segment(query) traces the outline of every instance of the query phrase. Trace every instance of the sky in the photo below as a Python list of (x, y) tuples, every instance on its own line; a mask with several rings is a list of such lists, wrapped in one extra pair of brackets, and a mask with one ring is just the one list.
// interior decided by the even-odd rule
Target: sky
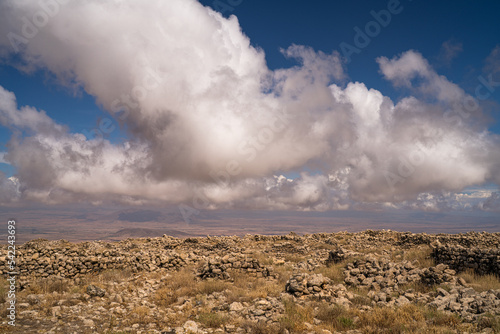
[(500, 222), (500, 48), (499, 1), (460, 2), (408, 0), (330, 2), (322, 1), (176, 0), (150, 1), (0, 0), (0, 206), (6, 208), (54, 207), (77, 204), (96, 207), (178, 206), (186, 221), (206, 210), (338, 212), (427, 212), (488, 218), (492, 222)]

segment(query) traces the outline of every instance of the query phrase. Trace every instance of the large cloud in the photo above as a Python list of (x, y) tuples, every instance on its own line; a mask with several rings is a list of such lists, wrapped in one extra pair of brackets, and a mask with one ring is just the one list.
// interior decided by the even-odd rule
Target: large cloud
[[(0, 29), (8, 34), (0, 34), (0, 55), (25, 70), (44, 69), (53, 74), (61, 84), (87, 91), (129, 131), (129, 141), (121, 144), (68, 132), (67, 128), (32, 107), (18, 107), (13, 93), (0, 88), (0, 122), (14, 131), (5, 159), (16, 167), (21, 199), (47, 202), (116, 200), (131, 203), (158, 202), (186, 203), (201, 207), (241, 207), (316, 210), (340, 209), (371, 202), (422, 203), (423, 193), (459, 191), (465, 187), (492, 181), (498, 183), (499, 155), (495, 154), (499, 139), (476, 125), (480, 109), (475, 100), (456, 85), (436, 73), (419, 52), (409, 51), (392, 59), (378, 58), (382, 75), (398, 86), (406, 87), (413, 94), (396, 103), (377, 90), (369, 89), (362, 83), (348, 83), (338, 53), (324, 54), (307, 47), (294, 45), (283, 51), (284, 56), (296, 59), (298, 66), (272, 71), (267, 68), (263, 51), (254, 47), (242, 32), (236, 17), (226, 18), (193, 0), (149, 1), (66, 1), (41, 7), (38, 1), (12, 1), (0, 3)], [(292, 181), (278, 174), (301, 171), (300, 177)], [(44, 18), (39, 13), (44, 9), (49, 12)]]

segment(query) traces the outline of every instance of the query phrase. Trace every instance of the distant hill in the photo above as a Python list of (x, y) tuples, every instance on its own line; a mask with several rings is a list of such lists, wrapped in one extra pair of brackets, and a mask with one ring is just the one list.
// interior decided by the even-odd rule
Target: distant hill
[(108, 235), (108, 238), (111, 239), (137, 238), (152, 237), (160, 237), (166, 234), (170, 236), (179, 237), (187, 237), (188, 234), (177, 230), (169, 229), (159, 229), (137, 228), (125, 228), (120, 230), (115, 233)]

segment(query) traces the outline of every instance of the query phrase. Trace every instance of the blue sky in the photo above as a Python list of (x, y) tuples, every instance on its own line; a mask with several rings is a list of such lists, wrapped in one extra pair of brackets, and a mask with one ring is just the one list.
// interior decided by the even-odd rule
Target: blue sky
[[(71, 7), (55, 3), (38, 33), (22, 46), (20, 52), (13, 52), (9, 32), (22, 36), (22, 18), (44, 10), (36, 1), (27, 5), (12, 5), (0, 25), (0, 83), (5, 101), (17, 100), (17, 110), (4, 111), (0, 135), (0, 150), (6, 154), (0, 167), (6, 178), (16, 177), (13, 185), (3, 179), (1, 185), (10, 190), (3, 205), (28, 205), (33, 202), (55, 204), (84, 201), (90, 205), (106, 203), (169, 205), (181, 204), (193, 209), (255, 209), (312, 211), (389, 209), (435, 211), (479, 210), (498, 219), (499, 142), (500, 126), (500, 86), (485, 87), (485, 82), (500, 82), (500, 41), (498, 37), (500, 4), (496, 1), (425, 2), (416, 0), (328, 2), (322, 1), (201, 1), (201, 5), (222, 11), (223, 18), (217, 18), (195, 1), (179, 2), (155, 1), (142, 7), (138, 2), (126, 1), (127, 6), (99, 8), (82, 3)], [(112, 106), (123, 101), (123, 95), (134, 91), (153, 71), (162, 88), (149, 90), (133, 115), (121, 121)], [(455, 127), (443, 120), (447, 111), (460, 115), (460, 102), (471, 96), (479, 105)], [(46, 111), (50, 131), (15, 119), (23, 106), (37, 108), (23, 119), (41, 121), (40, 111)], [(274, 131), (263, 126), (272, 123), (279, 109), (294, 119), (284, 130)], [(425, 161), (409, 165), (409, 175), (402, 175), (401, 167), (412, 155), (425, 154)], [(101, 140), (89, 134), (105, 121), (110, 132)], [(369, 125), (373, 117), (363, 113), (373, 107), (381, 118), (376, 130)], [(93, 28), (70, 19), (75, 12), (102, 29)], [(36, 180), (30, 167), (39, 163), (44, 172)], [(271, 130), (271, 140), (252, 144), (251, 138), (262, 138)], [(134, 175), (143, 182), (139, 190), (135, 182), (128, 183)], [(88, 178), (89, 189), (74, 181)], [(455, 179), (450, 178), (450, 166), (457, 166)], [(84, 134), (87, 140), (83, 142), (75, 134)], [(135, 67), (140, 60), (148, 69)], [(369, 133), (373, 141), (360, 138)], [(205, 43), (208, 37), (219, 42)], [(436, 88), (447, 96), (436, 95)], [(317, 137), (307, 135), (318, 130)], [(70, 21), (70, 29), (62, 29)]]

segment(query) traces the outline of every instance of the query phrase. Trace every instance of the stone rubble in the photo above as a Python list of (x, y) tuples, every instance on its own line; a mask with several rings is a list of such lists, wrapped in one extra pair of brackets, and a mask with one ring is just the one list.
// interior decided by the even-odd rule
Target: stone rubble
[[(63, 241), (34, 240), (18, 247), (19, 279), (19, 299), (17, 303), (18, 333), (86, 333), (101, 332), (193, 334), (230, 333), (253, 333), (250, 324), (266, 324), (270, 326), (279, 326), (286, 312), (286, 305), (292, 301), (300, 305), (313, 301), (319, 301), (367, 312), (379, 307), (400, 307), (410, 304), (427, 305), (440, 311), (458, 315), (465, 321), (475, 325), (486, 315), (500, 317), (500, 290), (477, 291), (457, 275), (465, 269), (475, 269), (478, 274), (498, 274), (500, 234), (472, 233), (457, 235), (432, 235), (401, 232), (369, 230), (357, 233), (324, 233), (301, 236), (293, 233), (280, 236), (254, 235), (179, 239), (167, 236), (160, 238), (129, 239), (114, 243), (99, 241), (74, 244)], [(189, 295), (160, 308), (152, 297), (167, 283), (170, 276), (184, 268), (191, 269), (198, 282), (216, 282), (233, 285), (235, 276), (241, 275), (273, 284), (280, 284), (278, 294), (263, 296), (257, 294), (251, 299), (238, 299), (225, 291), (215, 291), (202, 296)], [(432, 247), (429, 252), (436, 262), (434, 266), (424, 267), (416, 261), (405, 260), (397, 255), (400, 250), (418, 249), (423, 246)], [(230, 321), (214, 327), (207, 326), (213, 318), (203, 319), (198, 309), (206, 310)], [(110, 272), (123, 274), (121, 281), (105, 280), (92, 284), (92, 277)], [(322, 322), (314, 317), (312, 322), (303, 325), (308, 329), (304, 333), (329, 333), (319, 327)], [(328, 278), (325, 273), (331, 266), (339, 266), (341, 281)], [(6, 246), (0, 246), (0, 268), (5, 268), (8, 260)], [(51, 286), (52, 293), (41, 293), (37, 288)], [(174, 319), (187, 318), (180, 323)]]

